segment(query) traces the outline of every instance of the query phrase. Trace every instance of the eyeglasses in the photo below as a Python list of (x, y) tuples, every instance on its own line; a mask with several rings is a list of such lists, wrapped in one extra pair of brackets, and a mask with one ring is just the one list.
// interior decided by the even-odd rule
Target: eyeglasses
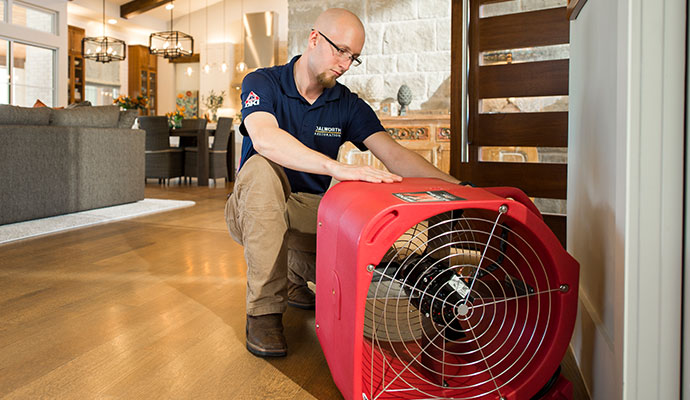
[(327, 37), (319, 31), (317, 29), (316, 32), (320, 35), (336, 50), (336, 54), (339, 59), (344, 60), (348, 59), (351, 63), (355, 67), (360, 65), (362, 61), (359, 57), (354, 56), (350, 51), (343, 49), (339, 47)]

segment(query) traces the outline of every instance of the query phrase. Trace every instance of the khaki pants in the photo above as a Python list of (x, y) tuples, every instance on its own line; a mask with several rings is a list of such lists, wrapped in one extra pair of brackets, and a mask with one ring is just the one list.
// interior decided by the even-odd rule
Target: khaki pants
[(308, 281), (315, 282), (315, 261), (317, 214), (318, 206), (322, 196), (308, 193), (291, 193), (291, 189), (283, 168), (259, 155), (254, 155), (245, 163), (237, 177), (232, 194), (226, 203), (225, 212), (226, 222), (231, 236), (235, 241), (244, 246), (245, 259), (248, 267), (246, 305), (247, 314), (254, 316), (276, 313), (282, 313), (286, 310), (287, 294), (287, 280), (303, 285)]

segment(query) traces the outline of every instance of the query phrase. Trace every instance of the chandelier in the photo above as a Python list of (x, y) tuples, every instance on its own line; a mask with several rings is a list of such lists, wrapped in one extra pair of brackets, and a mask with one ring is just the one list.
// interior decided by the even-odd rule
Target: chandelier
[(151, 34), (149, 40), (149, 53), (169, 59), (190, 56), (193, 54), (194, 40), (192, 36), (182, 32), (173, 30), (173, 6), (170, 9), (170, 31), (159, 32)]
[(85, 59), (89, 59), (100, 62), (105, 63), (113, 61), (123, 61), (126, 57), (126, 45), (124, 41), (113, 37), (106, 36), (105, 4), (105, 0), (103, 0), (103, 36), (99, 37), (85, 37), (82, 41), (82, 55)]

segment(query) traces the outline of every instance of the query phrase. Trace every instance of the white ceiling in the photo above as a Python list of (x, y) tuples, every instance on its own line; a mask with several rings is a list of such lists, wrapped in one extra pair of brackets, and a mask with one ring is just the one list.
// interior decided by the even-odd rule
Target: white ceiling
[[(173, 17), (178, 18), (206, 7), (206, 2), (210, 6), (217, 3), (220, 3), (224, 0), (175, 0), (174, 3), (175, 7), (173, 11)], [(165, 5), (163, 5), (147, 12), (144, 14), (159, 19), (169, 21), (170, 17), (170, 11), (165, 9)], [(127, 3), (132, 0), (107, 0), (107, 2), (115, 4), (119, 6)], [(228, 4), (239, 0), (226, 0)]]
[[(145, 26), (146, 20), (153, 19), (162, 22), (168, 22), (170, 19), (170, 11), (165, 9), (165, 5), (156, 8), (127, 20), (120, 18), (120, 6), (127, 3), (132, 0), (106, 0), (106, 19), (113, 18), (117, 19), (119, 24), (128, 21), (135, 24)], [(102, 0), (75, 0), (68, 2), (68, 12), (89, 19), (98, 20), (102, 19)], [(173, 16), (175, 19), (200, 10), (217, 3), (221, 3), (224, 0), (175, 0), (174, 5)], [(228, 4), (240, 2), (242, 0), (225, 0)]]

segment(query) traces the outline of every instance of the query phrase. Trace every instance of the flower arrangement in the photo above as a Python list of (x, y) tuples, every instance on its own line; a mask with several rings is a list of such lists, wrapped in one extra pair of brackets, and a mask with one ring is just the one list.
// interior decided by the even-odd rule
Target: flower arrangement
[(146, 109), (148, 101), (147, 97), (140, 95), (135, 98), (130, 98), (129, 96), (121, 95), (113, 101), (113, 104), (118, 105), (122, 109), (126, 110), (131, 109)]
[(218, 108), (222, 107), (224, 99), (225, 91), (221, 91), (218, 95), (212, 89), (207, 97), (202, 97), (204, 104), (209, 111), (211, 115), (211, 120), (216, 122), (217, 118), (217, 112)]
[(184, 116), (185, 107), (177, 105), (175, 111), (166, 113), (168, 119), (168, 123), (169, 127), (173, 127), (177, 128), (181, 127)]

